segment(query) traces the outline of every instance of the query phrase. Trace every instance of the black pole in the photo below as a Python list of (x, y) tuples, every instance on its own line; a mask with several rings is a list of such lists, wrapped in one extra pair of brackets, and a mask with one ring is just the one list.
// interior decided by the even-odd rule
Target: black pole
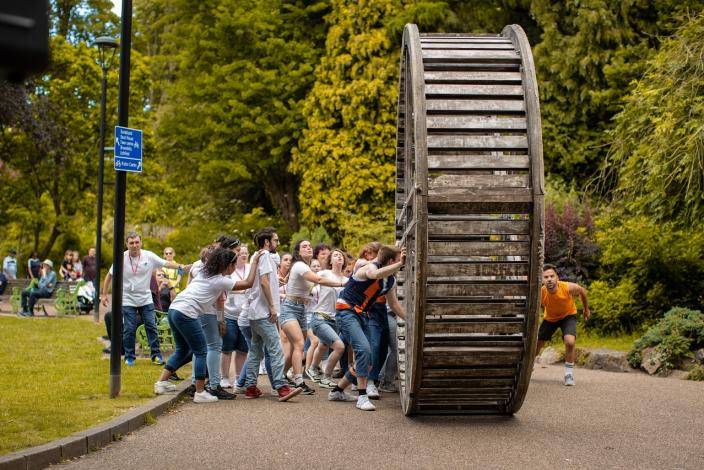
[(106, 116), (107, 71), (107, 68), (103, 68), (101, 107), (101, 115), (99, 149), (98, 185), (97, 198), (96, 235), (96, 275), (94, 280), (95, 288), (94, 313), (94, 321), (99, 322), (100, 294), (100, 277), (102, 233), (103, 186), (104, 164), (105, 136)]
[[(112, 301), (111, 355), (110, 362), (110, 395), (112, 399), (119, 395), (121, 386), (121, 357), (123, 324), (122, 307), (123, 256), (125, 215), (126, 171), (116, 171), (113, 258)], [(118, 108), (118, 126), (128, 127), (129, 104), (130, 64), (131, 40), (132, 0), (122, 0), (122, 10), (120, 56), (119, 89)]]

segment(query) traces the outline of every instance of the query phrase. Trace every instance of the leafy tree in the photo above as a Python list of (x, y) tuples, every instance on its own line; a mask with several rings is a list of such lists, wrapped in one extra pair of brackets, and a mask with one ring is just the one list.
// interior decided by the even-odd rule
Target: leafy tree
[(613, 142), (605, 169), (606, 175), (616, 176), (617, 181), (615, 199), (621, 202), (633, 213), (649, 215), (660, 221), (672, 220), (683, 227), (699, 224), (704, 217), (704, 64), (701, 57), (704, 52), (704, 16), (699, 16), (682, 27), (675, 36), (665, 42), (660, 50), (648, 63), (648, 69), (627, 98), (624, 110), (615, 117), (616, 126), (610, 134)]
[(442, 4), (425, 2), (421, 5), (403, 4), (389, 0), (367, 1), (340, 1), (333, 1), (333, 9), (327, 19), (330, 26), (327, 37), (325, 54), (315, 72), (317, 79), (304, 105), (304, 113), (307, 118), (306, 127), (295, 151), (291, 168), (301, 179), (301, 214), (304, 222), (312, 226), (322, 224), (335, 241), (356, 246), (359, 236), (387, 238), (393, 219), (393, 206), (397, 87), (398, 79), (398, 53), (401, 40), (401, 23), (421, 19), (431, 26), (442, 22), (448, 15)]
[(543, 32), (540, 43), (534, 48), (540, 90), (546, 165), (546, 170), (578, 183), (582, 188), (587, 180), (594, 175), (606, 156), (609, 142), (607, 131), (613, 127), (612, 118), (619, 110), (631, 88), (630, 83), (641, 76), (645, 69), (647, 59), (653, 56), (659, 45), (661, 36), (670, 34), (686, 19), (688, 14), (702, 11), (704, 2), (696, 0), (681, 1), (663, 0), (654, 1), (634, 0), (623, 2), (611, 2), (603, 0), (585, 0), (577, 2), (555, 2), (548, 0), (534, 0), (531, 5), (531, 12)]

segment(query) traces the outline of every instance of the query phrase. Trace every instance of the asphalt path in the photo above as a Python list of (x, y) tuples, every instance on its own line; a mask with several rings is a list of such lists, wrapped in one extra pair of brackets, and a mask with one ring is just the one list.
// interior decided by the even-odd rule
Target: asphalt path
[(638, 372), (620, 373), (575, 369), (576, 387), (566, 387), (561, 384), (563, 366), (536, 367), (527, 397), (521, 410), (514, 417), (456, 416), (404, 417), (396, 394), (383, 394), (375, 412), (361, 412), (351, 403), (327, 402), (327, 390), (318, 388), (316, 396), (300, 396), (288, 403), (278, 403), (264, 385), (265, 395), (257, 400), (243, 399), (198, 405), (187, 401), (168, 414), (160, 416), (156, 424), (144, 427), (103, 449), (61, 466), (73, 469), (131, 469), (202, 468), (206, 469), (293, 468), (318, 469), (347, 468), (375, 469), (444, 468), (626, 468), (649, 469), (704, 468), (704, 383), (667, 378), (654, 378)]

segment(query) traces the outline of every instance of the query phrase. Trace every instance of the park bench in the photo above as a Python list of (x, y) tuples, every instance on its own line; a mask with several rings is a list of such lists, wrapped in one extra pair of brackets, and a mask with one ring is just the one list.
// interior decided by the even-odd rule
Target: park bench
[[(155, 310), (156, 321), (159, 339), (161, 347), (173, 349), (174, 347), (174, 342), (167, 316), (167, 312)], [(136, 339), (143, 352), (149, 350), (149, 342), (146, 334), (146, 330), (143, 323), (136, 329)]]
[[(56, 285), (51, 296), (47, 298), (39, 299), (35, 305), (35, 312), (40, 309), (46, 315), (48, 315), (46, 308), (54, 306), (57, 316), (72, 315), (78, 315), (78, 299), (77, 301), (78, 289), (87, 281), (81, 280), (76, 281), (57, 281)], [(11, 294), (9, 299), (12, 313), (16, 314), (19, 313), (21, 305), (21, 292), (28, 287), (31, 281), (28, 279), (18, 279), (8, 282), (8, 289), (12, 286)]]

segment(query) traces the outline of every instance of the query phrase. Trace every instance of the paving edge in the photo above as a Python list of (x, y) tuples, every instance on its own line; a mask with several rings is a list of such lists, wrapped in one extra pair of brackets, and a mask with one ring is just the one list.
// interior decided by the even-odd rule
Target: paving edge
[(6, 455), (0, 457), (0, 470), (32, 470), (44, 468), (62, 461), (73, 459), (99, 449), (138, 429), (146, 423), (147, 419), (152, 419), (170, 409), (185, 393), (190, 381), (186, 380), (177, 385), (177, 393), (161, 395), (147, 403), (129, 411), (108, 422), (41, 445), (32, 447)]

